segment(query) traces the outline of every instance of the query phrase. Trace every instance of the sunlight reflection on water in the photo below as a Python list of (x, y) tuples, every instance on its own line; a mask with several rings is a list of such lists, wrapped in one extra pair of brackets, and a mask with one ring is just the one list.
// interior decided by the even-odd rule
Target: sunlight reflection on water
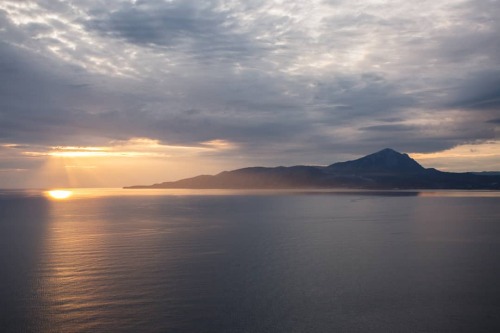
[(51, 199), (62, 200), (66, 199), (72, 196), (73, 192), (69, 190), (49, 190), (51, 191), (47, 191), (46, 193)]
[(110, 188), (73, 188), (64, 190), (53, 190), (44, 192), (53, 199), (69, 199), (92, 198), (116, 196), (201, 196), (253, 195), (302, 195), (313, 194), (325, 195), (382, 196), (410, 196), (433, 197), (500, 197), (500, 191), (476, 190), (370, 190), (348, 189), (132, 189)]

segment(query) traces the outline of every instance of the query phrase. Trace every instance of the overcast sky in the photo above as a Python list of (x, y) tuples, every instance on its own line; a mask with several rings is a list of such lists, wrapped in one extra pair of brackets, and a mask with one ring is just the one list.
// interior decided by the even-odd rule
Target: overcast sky
[(0, 187), (65, 185), (70, 186), (117, 186), (171, 180), (181, 177), (252, 165), (326, 164), (358, 157), (388, 147), (420, 157), (424, 166), (455, 170), (500, 170), (500, 2), (496, 0), (445, 1), (365, 0), (238, 1), (166, 0), (59, 0), (15, 1), (1, 0), (0, 8)]

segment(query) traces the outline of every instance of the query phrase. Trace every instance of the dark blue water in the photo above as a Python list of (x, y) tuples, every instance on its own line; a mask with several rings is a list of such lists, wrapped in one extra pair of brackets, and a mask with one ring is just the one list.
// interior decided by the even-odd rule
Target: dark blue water
[(53, 200), (40, 193), (3, 191), (0, 196), (0, 332), (496, 332), (500, 331), (500, 193), (429, 192), (245, 193), (209, 193), (108, 191), (87, 192), (64, 200)]

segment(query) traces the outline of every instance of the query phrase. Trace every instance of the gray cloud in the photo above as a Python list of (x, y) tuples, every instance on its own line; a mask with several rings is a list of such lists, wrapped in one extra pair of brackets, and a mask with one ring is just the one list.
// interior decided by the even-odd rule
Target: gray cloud
[(104, 5), (102, 1), (39, 1), (24, 7), (16, 1), (5, 1), (0, 6), (1, 37), (4, 42), (0, 45), (0, 142), (33, 145), (94, 145), (137, 137), (147, 137), (171, 144), (185, 145), (220, 139), (240, 144), (238, 154), (267, 163), (333, 162), (333, 156), (367, 153), (387, 146), (404, 151), (427, 152), (449, 148), (459, 144), (496, 139), (500, 96), (500, 72), (492, 70), (500, 65), (498, 5), (495, 1), (457, 1), (442, 3), (427, 1), (409, 3), (402, 1), (376, 4), (367, 2), (333, 1), (279, 4), (272, 1), (118, 1)]
[(484, 71), (473, 73), (460, 82), (453, 92), (451, 99), (450, 106), (474, 110), (485, 110), (483, 111), (492, 110), (491, 115), (494, 116), (494, 113), (500, 111), (500, 71), (495, 70), (491, 71)]
[(232, 18), (229, 11), (218, 8), (217, 2), (209, 3), (201, 3), (197, 1), (175, 1), (171, 2), (157, 1), (145, 1), (134, 3), (125, 3), (117, 10), (110, 12), (106, 11), (98, 12), (83, 24), (90, 30), (111, 38), (116, 38), (145, 47), (159, 48), (175, 52), (182, 52), (183, 56), (202, 63), (213, 61), (242, 62), (246, 59), (263, 55), (266, 45), (259, 42), (246, 32), (238, 27), (238, 21)]
[(387, 132), (405, 132), (410, 131), (415, 129), (415, 126), (403, 125), (374, 125), (376, 126), (372, 126), (362, 127), (361, 130), (368, 131), (373, 131), (380, 132), (378, 131)]
[(168, 46), (176, 43), (185, 38), (195, 40), (202, 40), (225, 35), (221, 20), (212, 11), (202, 8), (198, 8), (189, 2), (177, 3), (161, 3), (153, 1), (149, 3), (132, 4), (127, 3), (119, 10), (109, 13), (103, 13), (102, 18), (94, 18), (87, 22), (87, 26), (109, 36), (123, 38), (133, 43), (148, 45)]
[(399, 113), (416, 104), (414, 97), (405, 94), (396, 87), (379, 76), (368, 73), (365, 73), (359, 76), (350, 76), (337, 78), (330, 82), (319, 83), (316, 89), (313, 104), (320, 105), (332, 105), (330, 117), (332, 122), (349, 121), (359, 120), (366, 117), (373, 118), (394, 116), (394, 113)]

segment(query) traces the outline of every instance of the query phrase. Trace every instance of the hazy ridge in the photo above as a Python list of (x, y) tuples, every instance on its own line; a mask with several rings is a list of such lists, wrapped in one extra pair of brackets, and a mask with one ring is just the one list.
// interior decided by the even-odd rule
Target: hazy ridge
[(145, 188), (181, 188), (204, 189), (272, 189), (295, 188), (345, 188), (368, 189), (477, 189), (500, 190), (500, 175), (495, 172), (482, 173), (472, 172), (459, 173), (445, 172), (432, 168), (425, 168), (406, 154), (398, 152), (389, 148), (382, 150), (355, 160), (335, 163), (328, 166), (308, 166), (300, 165), (288, 167), (251, 167), (222, 172), (216, 175), (202, 175), (171, 182), (166, 182), (150, 185), (140, 185), (125, 187), (130, 189)]

